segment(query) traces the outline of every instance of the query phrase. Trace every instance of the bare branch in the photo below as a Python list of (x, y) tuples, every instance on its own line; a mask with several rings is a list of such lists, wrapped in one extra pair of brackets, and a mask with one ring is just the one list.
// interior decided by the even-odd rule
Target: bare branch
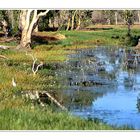
[(33, 60), (32, 69), (33, 74), (34, 76), (37, 72), (39, 68), (39, 67), (43, 66), (43, 62), (42, 62), (38, 65), (37, 66), (35, 69), (35, 63), (36, 65), (37, 58), (31, 54), (28, 54), (26, 50), (26, 55), (29, 55), (32, 59)]
[(45, 15), (50, 11), (48, 10), (44, 11), (46, 12), (41, 12), (38, 14), (38, 18)]
[(43, 103), (40, 99), (40, 95), (39, 97), (40, 94), (45, 95), (53, 102), (59, 107), (63, 110), (66, 111), (67, 111), (67, 108), (64, 106), (57, 100), (49, 93), (46, 91), (23, 91), (22, 94), (25, 94), (26, 98), (30, 98), (32, 100), (38, 100), (41, 106), (45, 106), (44, 101)]
[(46, 12), (41, 12), (38, 14), (37, 15), (37, 10), (34, 10), (34, 14), (33, 17), (29, 30), (32, 30), (35, 24), (36, 22), (37, 24), (38, 19), (42, 16), (46, 15), (49, 11), (49, 10), (44, 11)]
[(35, 64), (37, 60), (37, 58), (35, 58), (32, 65), (32, 71), (34, 75), (36, 74), (35, 69)]
[(36, 70), (34, 70), (34, 75), (35, 75), (39, 68), (39, 67), (43, 66), (43, 62), (41, 62), (36, 68)]
[(63, 110), (68, 110), (62, 105), (53, 97), (47, 92), (44, 93), (57, 105)]
[(31, 54), (28, 54), (26, 50), (26, 55), (29, 55), (33, 60), (34, 62), (36, 58)]

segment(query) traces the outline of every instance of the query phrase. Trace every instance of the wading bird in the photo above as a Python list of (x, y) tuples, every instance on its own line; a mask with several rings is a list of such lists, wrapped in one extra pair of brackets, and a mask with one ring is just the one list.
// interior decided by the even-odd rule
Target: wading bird
[(12, 83), (13, 87), (16, 87), (17, 85), (15, 81), (14, 76), (12, 79)]

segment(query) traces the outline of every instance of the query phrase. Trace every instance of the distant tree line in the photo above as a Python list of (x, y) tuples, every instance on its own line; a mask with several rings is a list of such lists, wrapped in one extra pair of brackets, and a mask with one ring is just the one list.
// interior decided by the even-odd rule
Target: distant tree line
[(131, 30), (131, 25), (134, 24), (140, 24), (140, 11), (136, 10), (0, 10), (0, 27), (3, 32), (5, 36), (5, 37), (10, 36), (19, 36), (21, 37), (21, 41), (19, 47), (30, 47), (31, 40), (31, 36), (33, 32), (44, 31), (71, 30), (78, 30), (85, 29), (87, 26), (95, 24), (100, 24), (117, 25), (122, 24), (127, 25), (128, 29), (128, 35), (130, 34)]

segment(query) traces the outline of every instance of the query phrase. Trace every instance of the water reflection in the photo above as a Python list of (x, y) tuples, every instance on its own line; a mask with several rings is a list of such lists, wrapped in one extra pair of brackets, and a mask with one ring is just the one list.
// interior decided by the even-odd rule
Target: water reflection
[(140, 86), (140, 74), (139, 59), (139, 55), (135, 52), (131, 50), (127, 50), (120, 48), (98, 47), (94, 49), (81, 50), (77, 50), (76, 54), (69, 55), (69, 59), (65, 63), (65, 68), (61, 69), (57, 71), (58, 76), (62, 78), (61, 82), (65, 87), (62, 91), (63, 94), (67, 95), (65, 98), (64, 103), (74, 114), (83, 117), (89, 117), (98, 118), (110, 124), (119, 126), (126, 125), (130, 125), (136, 129), (140, 129), (140, 113), (139, 115), (140, 109), (140, 100), (139, 96)]

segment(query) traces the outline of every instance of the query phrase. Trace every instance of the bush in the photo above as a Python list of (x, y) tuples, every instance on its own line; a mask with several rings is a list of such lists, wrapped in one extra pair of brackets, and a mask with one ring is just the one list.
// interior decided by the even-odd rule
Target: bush
[(138, 42), (138, 40), (140, 36), (137, 36), (127, 35), (120, 38), (120, 44), (123, 45), (130, 47), (136, 46)]

